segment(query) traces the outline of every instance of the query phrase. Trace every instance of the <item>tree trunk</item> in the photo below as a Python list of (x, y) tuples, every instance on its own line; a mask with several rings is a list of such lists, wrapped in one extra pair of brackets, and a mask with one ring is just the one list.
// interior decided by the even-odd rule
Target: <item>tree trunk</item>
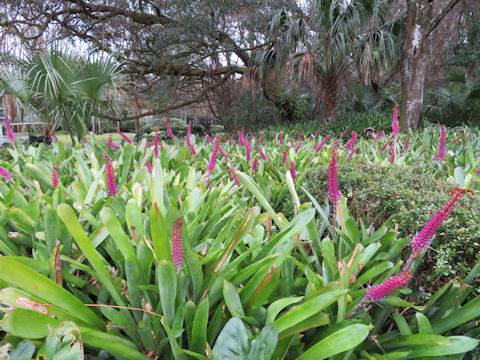
[[(402, 129), (411, 128), (416, 129), (419, 120), (423, 105), (423, 88), (425, 77), (425, 72), (420, 69), (416, 69), (422, 67), (422, 58), (421, 53), (424, 42), (424, 30), (418, 16), (418, 3), (414, 0), (407, 0), (407, 16), (405, 38), (402, 53), (401, 81), (402, 95), (400, 122)], [(417, 71), (420, 70), (420, 78), (417, 78)]]
[(427, 57), (423, 55), (421, 56), (415, 57), (402, 65), (402, 92), (401, 115), (401, 123), (402, 129), (410, 128), (417, 129), (421, 116), (423, 106), (424, 86), (428, 61)]
[(338, 97), (337, 90), (337, 86), (335, 80), (329, 81), (325, 84), (325, 92), (324, 111), (324, 115), (323, 120), (326, 125), (336, 120), (336, 110)]
[(447, 4), (442, 8), (435, 9), (435, 4), (433, 0), (406, 0), (407, 8), (407, 15), (404, 44), (402, 51), (401, 75), (402, 95), (402, 100), (400, 118), (400, 125), (403, 130), (410, 128), (417, 129), (420, 120), (423, 104), (424, 86), (429, 58), (429, 50), (428, 41), (431, 34), (447, 14), (461, 0), (449, 0)]

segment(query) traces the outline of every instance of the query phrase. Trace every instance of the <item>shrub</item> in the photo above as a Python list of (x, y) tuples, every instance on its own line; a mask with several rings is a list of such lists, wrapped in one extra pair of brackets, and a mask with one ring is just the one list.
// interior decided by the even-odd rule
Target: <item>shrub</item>
[(296, 138), (301, 131), (304, 131), (304, 135), (308, 136), (314, 134), (321, 125), (319, 134), (324, 135), (330, 134), (335, 137), (339, 136), (347, 128), (349, 132), (354, 131), (360, 136), (365, 136), (365, 128), (372, 127), (378, 132), (379, 130), (390, 131), (391, 127), (391, 111), (387, 112), (369, 113), (343, 112), (339, 114), (336, 121), (326, 126), (322, 124), (322, 122), (317, 120), (305, 122), (299, 122), (288, 125), (284, 125), (268, 128), (273, 133), (281, 132)]
[(12, 159), (12, 157), (8, 150), (8, 149), (12, 147), (8, 144), (4, 144), (0, 146), (0, 160), (7, 161), (13, 160)]
[[(348, 201), (349, 209), (355, 219), (361, 219), (367, 226), (372, 225), (377, 228), (390, 218), (402, 236), (412, 237), (442, 205), (449, 197), (448, 193), (454, 186), (435, 179), (431, 176), (423, 174), (424, 170), (419, 167), (411, 168), (362, 163), (339, 166), (339, 188)], [(432, 245), (439, 252), (430, 252), (424, 263), (428, 274), (433, 276), (442, 275), (453, 277), (464, 276), (480, 259), (480, 245), (478, 240), (480, 236), (480, 202), (472, 195), (467, 195), (439, 230)], [(304, 186), (317, 200), (326, 199), (328, 165), (322, 165), (306, 172)], [(309, 201), (304, 194), (303, 201)], [(289, 205), (284, 208), (288, 214)]]

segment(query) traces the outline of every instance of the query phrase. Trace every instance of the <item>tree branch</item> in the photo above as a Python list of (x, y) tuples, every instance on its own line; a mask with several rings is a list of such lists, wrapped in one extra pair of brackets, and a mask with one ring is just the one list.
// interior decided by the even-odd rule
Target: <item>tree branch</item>
[(225, 73), (224, 77), (215, 82), (210, 84), (202, 89), (196, 96), (188, 100), (186, 100), (173, 104), (162, 107), (164, 108), (157, 109), (131, 116), (121, 118), (117, 118), (104, 114), (99, 114), (100, 117), (116, 122), (117, 121), (124, 121), (133, 120), (147, 116), (156, 115), (164, 113), (168, 111), (184, 107), (200, 101), (201, 101), (206, 94), (211, 90), (215, 88), (224, 84), (235, 72), (234, 70), (230, 70), (229, 72)]
[(450, 0), (448, 4), (443, 7), (439, 12), (434, 19), (431, 20), (429, 25), (425, 33), (424, 38), (426, 39), (437, 27), (443, 19), (453, 8), (456, 4), (460, 2), (460, 0)]

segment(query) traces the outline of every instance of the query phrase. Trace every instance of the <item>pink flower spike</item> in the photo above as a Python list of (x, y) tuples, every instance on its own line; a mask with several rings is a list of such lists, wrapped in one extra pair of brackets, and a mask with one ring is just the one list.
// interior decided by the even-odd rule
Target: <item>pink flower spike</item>
[(478, 167), (476, 173), (478, 175), (480, 175), (480, 167)]
[(208, 134), (209, 133), (204, 132), (204, 134), (206, 137), (207, 141), (211, 144), (213, 144), (213, 140), (211, 138)]
[(283, 135), (284, 134), (280, 133), (279, 138), (279, 144), (282, 145), (283, 143)]
[(380, 153), (383, 153), (386, 149), (389, 144), (391, 139), (390, 138), (387, 142), (387, 143), (384, 144), (380, 150)]
[(352, 151), (358, 137), (358, 135), (354, 132), (356, 131), (352, 131), (352, 136), (347, 143), (345, 147), (349, 150)]
[(188, 122), (187, 133), (187, 137), (190, 138), (191, 136), (191, 121)]
[(52, 185), (55, 189), (58, 186), (59, 180), (58, 176), (57, 167), (55, 166), (53, 166), (52, 171)]
[(258, 140), (258, 144), (260, 147), (261, 143), (262, 145), (263, 135), (265, 133), (261, 132)]
[(225, 144), (228, 143), (228, 140), (226, 136), (224, 136), (224, 142)]
[(0, 177), (1, 177), (6, 181), (13, 183), (15, 182), (11, 173), (7, 170), (1, 166), (0, 167)]
[(329, 164), (328, 175), (328, 195), (329, 199), (333, 204), (337, 204), (341, 196), (338, 186), (337, 173), (337, 162), (338, 140), (334, 138), (334, 143), (331, 152)]
[(10, 125), (9, 120), (7, 115), (5, 115), (5, 124), (6, 128), (7, 136), (11, 142), (13, 147), (14, 146), (15, 146), (14, 140), (14, 136)]
[(87, 144), (87, 140), (85, 136), (84, 135), (83, 140), (84, 144)]
[(252, 146), (251, 145), (249, 141), (247, 141), (249, 140), (245, 138), (244, 141), (244, 146), (249, 149), (251, 149)]
[(298, 136), (296, 141), (298, 141), (296, 142), (300, 141), (304, 132), (303, 129)]
[(267, 157), (261, 148), (259, 148), (259, 152), (262, 159), (265, 161), (267, 160)]
[(219, 145), (219, 150), (222, 155), (225, 159), (228, 159), (228, 155), (224, 152), (220, 146)]
[(234, 137), (232, 133), (230, 140), (230, 144), (233, 145), (234, 143)]
[(157, 157), (159, 156), (158, 145), (158, 129), (157, 127), (155, 131), (154, 142), (154, 156)]
[(117, 184), (116, 186), (115, 179), (115, 175), (113, 167), (110, 159), (107, 154), (104, 154), (104, 159), (106, 166), (106, 177), (107, 181), (108, 195), (112, 197), (116, 195), (118, 191)]
[(183, 249), (182, 228), (184, 220), (182, 215), (176, 222), (173, 229), (171, 242), (172, 260), (174, 264), (177, 269), (177, 272), (183, 268), (184, 264)]
[(375, 137), (373, 141), (373, 143), (377, 142), (377, 141), (384, 133), (384, 132), (382, 129)]
[(125, 139), (126, 142), (130, 144), (132, 143), (132, 140), (126, 135), (119, 130), (119, 128), (116, 128), (116, 132)]
[(316, 153), (323, 147), (331, 136), (329, 133), (316, 148), (315, 150), (315, 154)]
[(348, 129), (347, 127), (341, 134), (339, 138), (340, 139), (344, 136)]
[(405, 153), (408, 149), (410, 137), (410, 133), (407, 137), (407, 138), (403, 146), (403, 150)]
[(287, 151), (286, 149), (283, 154), (282, 161), (281, 160), (282, 165), (286, 163)]
[(167, 122), (166, 118), (163, 118), (162, 121), (164, 124), (165, 125), (168, 136), (172, 139), (176, 138), (175, 137), (172, 131)]
[(296, 179), (297, 176), (295, 168), (294, 163), (293, 161), (290, 161), (290, 173), (292, 177), (292, 179)]
[(398, 116), (398, 104), (395, 104), (393, 112), (392, 125), (392, 133), (395, 138), (398, 135), (400, 128), (399, 129)]
[(250, 129), (249, 131), (250, 137), (252, 144), (253, 142), (254, 137), (252, 132)]
[(356, 152), (358, 151), (359, 147), (356, 148), (350, 152), (349, 156), (348, 156), (347, 160), (351, 160), (351, 159)]
[(238, 141), (241, 146), (243, 146), (243, 141), (241, 135), (242, 134), (238, 131), (237, 130)]
[(258, 158), (255, 157), (253, 162), (252, 165), (252, 169), (253, 171), (257, 171), (258, 169)]
[(246, 161), (249, 162), (251, 158), (250, 148), (249, 147), (245, 147), (246, 149)]
[(207, 170), (208, 174), (210, 174), (214, 171), (216, 163), (219, 150), (220, 147), (219, 138), (217, 137), (215, 144), (213, 148), (209, 164)]
[(114, 135), (110, 134), (108, 142), (108, 147), (111, 149), (115, 149), (115, 150), (119, 149), (119, 146), (113, 144), (112, 140), (112, 136)]
[(53, 133), (49, 131), (49, 135), (52, 140), (56, 143), (58, 143), (58, 140)]
[(234, 181), (237, 186), (240, 186), (240, 183), (237, 176), (236, 175), (235, 171), (232, 164), (230, 164), (230, 168), (232, 176)]
[(407, 272), (403, 272), (398, 275), (392, 277), (388, 279), (382, 283), (369, 288), (366, 292), (364, 301), (382, 301), (384, 297), (390, 294), (395, 290), (407, 286), (408, 282), (412, 277), (412, 273), (408, 271)]
[(464, 135), (460, 135), (453, 140), (453, 144), (457, 143), (462, 137)]
[(449, 201), (445, 203), (443, 207), (432, 217), (422, 229), (415, 237), (412, 241), (411, 245), (412, 247), (412, 252), (411, 257), (407, 263), (408, 266), (413, 258), (417, 258), (423, 250), (426, 247), (430, 244), (432, 240), (435, 233), (442, 223), (443, 221), (447, 219), (449, 215), (453, 210), (457, 202), (461, 201), (462, 198), (467, 191), (460, 189), (455, 189), (452, 191), (452, 195)]
[(152, 147), (152, 145), (147, 138), (146, 141), (148, 148)]
[(153, 168), (152, 170), (152, 166), (149, 160), (146, 161), (146, 166), (150, 174), (152, 174)]
[(187, 144), (191, 152), (194, 156), (196, 156), (196, 152), (188, 137), (184, 137), (185, 141)]
[(314, 135), (314, 139), (315, 138), (317, 137), (319, 132), (321, 128), (321, 126), (319, 126)]
[(445, 159), (446, 151), (446, 130), (444, 126), (439, 125), (441, 133), (439, 149), (438, 154), (433, 158), (435, 159), (439, 159), (442, 163)]
[(295, 153), (297, 153), (303, 143), (304, 142), (300, 142), (296, 147), (295, 149)]
[(394, 141), (389, 150), (390, 152), (390, 158), (389, 160), (391, 164), (395, 163), (396, 149), (396, 144), (397, 138), (395, 137)]

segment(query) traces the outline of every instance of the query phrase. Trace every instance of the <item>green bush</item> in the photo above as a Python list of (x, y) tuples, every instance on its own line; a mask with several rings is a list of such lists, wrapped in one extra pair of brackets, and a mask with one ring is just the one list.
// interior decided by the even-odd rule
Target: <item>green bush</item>
[[(401, 235), (409, 237), (414, 236), (431, 217), (449, 198), (449, 191), (454, 187), (425, 174), (421, 167), (411, 168), (362, 163), (349, 165), (339, 166), (338, 173), (342, 175), (338, 177), (340, 190), (347, 199), (349, 209), (355, 219), (360, 219), (368, 226), (372, 224), (376, 229), (388, 219), (394, 223)], [(432, 246), (436, 251), (430, 251), (424, 262), (427, 273), (433, 277), (440, 275), (452, 277), (463, 276), (480, 260), (480, 222), (480, 202), (472, 195), (467, 195), (440, 228), (435, 236)], [(314, 170), (308, 170), (305, 176), (306, 180), (303, 186), (320, 202), (326, 198), (328, 165), (323, 165)], [(305, 195), (301, 201), (309, 201)]]
[(388, 111), (388, 112), (367, 113), (349, 112), (343, 112), (339, 114), (336, 121), (330, 124), (325, 126), (319, 121), (298, 122), (292, 124), (273, 127), (269, 128), (270, 133), (276, 133), (280, 132), (284, 134), (288, 134), (292, 137), (296, 138), (301, 131), (304, 131), (304, 135), (308, 136), (314, 134), (317, 130), (319, 126), (322, 126), (318, 134), (325, 135), (330, 134), (335, 137), (337, 137), (346, 129), (348, 129), (348, 136), (351, 131), (355, 131), (359, 136), (365, 136), (365, 128), (372, 127), (378, 132), (382, 130), (386, 132), (391, 131), (391, 126), (392, 112)]
[(0, 160), (7, 161), (13, 160), (11, 155), (8, 151), (9, 147), (10, 148), (12, 147), (8, 144), (4, 144), (0, 146)]

